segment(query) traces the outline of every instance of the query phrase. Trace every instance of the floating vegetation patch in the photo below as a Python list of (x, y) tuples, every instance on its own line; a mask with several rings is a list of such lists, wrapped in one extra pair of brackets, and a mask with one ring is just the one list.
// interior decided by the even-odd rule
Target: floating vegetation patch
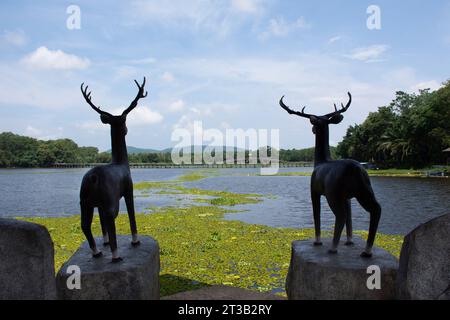
[(223, 206), (232, 206), (242, 204), (252, 204), (257, 203), (262, 201), (263, 195), (255, 194), (241, 194), (224, 191), (205, 190), (196, 188), (189, 188), (182, 186), (177, 186), (173, 188), (181, 194), (186, 194), (200, 196), (206, 196), (210, 198), (197, 198), (193, 200), (199, 202), (204, 202), (208, 203), (212, 205)]
[[(224, 191), (206, 190), (195, 188), (190, 188), (183, 185), (184, 182), (190, 182), (199, 180), (218, 175), (217, 170), (212, 173), (206, 170), (204, 170), (197, 172), (191, 172), (178, 178), (175, 180), (160, 182), (141, 182), (134, 185), (134, 189), (138, 190), (137, 197), (148, 197), (153, 191), (155, 195), (193, 196), (188, 198), (194, 202), (203, 203), (220, 206), (232, 206), (246, 204), (252, 204), (261, 202), (263, 197), (272, 198), (274, 197), (270, 195), (266, 196), (258, 194), (241, 194)], [(182, 198), (178, 198), (182, 202)]]

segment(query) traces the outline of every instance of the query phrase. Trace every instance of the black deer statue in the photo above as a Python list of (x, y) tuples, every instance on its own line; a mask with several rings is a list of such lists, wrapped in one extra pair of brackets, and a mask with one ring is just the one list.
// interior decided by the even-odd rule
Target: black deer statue
[(128, 213), (132, 237), (131, 245), (136, 246), (140, 244), (138, 237), (135, 215), (133, 195), (133, 184), (130, 172), (125, 137), (127, 133), (126, 120), (129, 113), (137, 106), (139, 99), (147, 97), (147, 92), (144, 91), (145, 81), (145, 76), (141, 86), (135, 79), (138, 90), (136, 98), (132, 101), (130, 105), (121, 115), (115, 116), (102, 110), (98, 107), (94, 105), (91, 99), (91, 92), (88, 92), (88, 86), (84, 87), (84, 82), (81, 86), (82, 94), (86, 101), (95, 111), (99, 113), (102, 123), (111, 125), (112, 163), (104, 166), (98, 166), (88, 171), (83, 178), (80, 190), (81, 222), (82, 230), (86, 237), (93, 253), (93, 257), (97, 258), (102, 256), (102, 252), (97, 249), (96, 243), (91, 230), (94, 208), (98, 208), (102, 232), (105, 246), (109, 245), (112, 253), (112, 262), (119, 262), (123, 260), (119, 255), (117, 248), (115, 221), (119, 211), (119, 200), (124, 197)]
[(336, 253), (344, 225), (346, 225), (347, 240), (346, 245), (353, 245), (352, 236), (351, 199), (355, 197), (362, 207), (370, 213), (370, 221), (369, 232), (366, 247), (361, 256), (367, 258), (372, 257), (372, 250), (381, 214), (381, 208), (374, 195), (368, 174), (359, 162), (352, 160), (331, 160), (329, 145), (329, 124), (339, 124), (343, 119), (343, 113), (347, 111), (352, 101), (352, 96), (348, 92), (349, 100), (345, 107), (342, 103), (340, 111), (334, 104), (335, 111), (322, 116), (318, 116), (304, 113), (305, 108), (300, 112), (291, 110), (283, 101), (284, 95), (280, 101), (280, 106), (290, 114), (295, 115), (309, 119), (313, 127), (312, 131), (315, 135), (315, 149), (314, 170), (311, 179), (311, 196), (316, 238), (315, 245), (322, 245), (321, 238), (320, 200), (321, 196), (325, 196), (330, 207), (335, 216), (335, 225), (332, 246), (328, 252), (332, 254)]

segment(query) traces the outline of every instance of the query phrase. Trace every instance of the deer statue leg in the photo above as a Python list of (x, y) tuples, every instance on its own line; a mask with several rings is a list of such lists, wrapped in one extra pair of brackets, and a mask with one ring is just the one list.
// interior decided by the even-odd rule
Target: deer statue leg
[(371, 188), (365, 195), (357, 197), (358, 201), (363, 208), (370, 213), (370, 219), (369, 232), (365, 251), (361, 252), (361, 257), (368, 258), (372, 257), (372, 249), (376, 235), (381, 214), (381, 207), (377, 201)]
[(116, 235), (115, 220), (114, 218), (116, 214), (116, 211), (118, 211), (118, 208), (111, 208), (109, 209), (99, 208), (99, 214), (101, 215), (105, 225), (109, 239), (109, 243), (112, 255), (112, 262), (114, 263), (122, 261), (123, 259), (119, 256), (117, 248), (117, 240)]
[(332, 245), (328, 252), (332, 254), (337, 253), (337, 249), (339, 244), (342, 232), (345, 224), (347, 220), (347, 215), (348, 205), (347, 200), (337, 199), (331, 199), (327, 196), (328, 203), (335, 216), (335, 223), (334, 234), (333, 238)]
[(105, 246), (109, 246), (110, 243), (109, 242), (108, 231), (107, 233), (106, 225), (104, 219), (104, 218), (101, 214), (100, 217), (100, 222), (102, 231), (103, 239), (103, 245)]
[(315, 246), (320, 246), (322, 245), (321, 238), (321, 222), (320, 213), (321, 209), (320, 204), (320, 199), (321, 195), (311, 191), (311, 196), (313, 209), (313, 213), (315, 230), (315, 237), (316, 239), (314, 243)]
[(130, 189), (132, 190), (125, 195), (125, 200), (128, 214), (129, 218), (130, 226), (132, 237), (132, 241), (131, 245), (136, 246), (140, 245), (140, 241), (138, 239), (138, 235), (136, 223), (135, 216), (134, 204), (133, 189)]
[(97, 249), (96, 243), (94, 238), (92, 234), (91, 227), (92, 221), (93, 219), (94, 207), (81, 203), (80, 202), (81, 210), (81, 227), (84, 234), (86, 238), (93, 253), (93, 257), (97, 258), (101, 256), (102, 256), (102, 252)]
[(345, 243), (345, 245), (350, 246), (354, 245), (353, 238), (352, 219), (351, 205), (351, 201), (352, 200), (348, 199), (346, 204), (347, 206), (347, 211), (346, 228), (346, 232), (347, 240)]

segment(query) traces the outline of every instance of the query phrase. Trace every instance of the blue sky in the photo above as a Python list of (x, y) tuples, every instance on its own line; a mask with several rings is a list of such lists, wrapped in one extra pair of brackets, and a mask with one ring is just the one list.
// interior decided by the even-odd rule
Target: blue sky
[[(175, 128), (192, 128), (194, 121), (203, 121), (203, 128), (280, 129), (280, 145), (285, 148), (311, 147), (315, 142), (308, 121), (290, 116), (278, 107), (278, 100), (283, 94), (287, 104), (297, 108), (306, 105), (309, 113), (328, 113), (336, 102), (346, 101), (346, 92), (351, 91), (355, 100), (341, 124), (331, 129), (331, 144), (339, 143), (349, 125), (362, 122), (368, 114), (391, 100), (397, 90), (414, 92), (422, 88), (436, 89), (450, 77), (450, 1), (375, 1), (353, 0), (343, 1), (207, 0), (138, 0), (134, 1), (6, 1), (0, 2), (0, 131), (10, 131), (43, 139), (70, 138), (82, 145), (92, 145), (104, 150), (109, 148), (109, 129), (83, 100), (79, 90), (80, 82), (86, 82), (93, 91), (93, 101), (106, 110), (117, 113), (127, 107), (137, 93), (133, 80), (147, 76), (149, 95), (133, 112), (128, 122), (128, 144), (141, 147), (162, 148), (173, 146), (171, 134)], [(71, 5), (78, 5), (81, 11), (81, 29), (71, 30), (66, 27), (67, 9)], [(369, 5), (377, 5), (381, 11), (381, 30), (369, 30), (365, 22), (369, 16), (366, 11)]]

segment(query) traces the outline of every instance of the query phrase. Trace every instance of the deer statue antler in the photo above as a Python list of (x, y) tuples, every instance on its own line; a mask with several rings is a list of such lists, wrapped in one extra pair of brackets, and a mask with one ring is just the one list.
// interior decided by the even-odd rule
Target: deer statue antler
[(130, 112), (136, 107), (139, 100), (139, 99), (147, 97), (148, 92), (146, 90), (144, 94), (144, 89), (146, 81), (146, 78), (144, 77), (142, 85), (138, 85), (140, 84), (135, 80), (134, 81), (139, 89), (136, 97), (131, 103), (129, 107), (124, 111), (123, 111), (122, 115), (126, 115)]
[(92, 103), (91, 98), (91, 91), (88, 92), (88, 87), (87, 85), (84, 89), (84, 83), (81, 84), (81, 89), (83, 96), (88, 104), (97, 112), (102, 115), (111, 116), (113, 116), (110, 114), (100, 109), (101, 108), (96, 106)]
[[(283, 100), (284, 96), (280, 99), (280, 106), (284, 109), (290, 114), (292, 114), (306, 118), (310, 118), (312, 116), (316, 116), (314, 115), (304, 113), (304, 111), (306, 107), (303, 108), (301, 112), (292, 110), (288, 106), (284, 104)], [(347, 111), (350, 106), (352, 102), (352, 97), (350, 93), (351, 92), (348, 92), (349, 100), (346, 106), (344, 106), (341, 102), (341, 108), (339, 111), (335, 103), (334, 105), (335, 111), (326, 115), (324, 116), (330, 118), (338, 114), (341, 114)]]
[(348, 91), (349, 100), (346, 106), (343, 105), (343, 103), (341, 103), (341, 108), (342, 109), (338, 110), (336, 104), (334, 104), (335, 111), (324, 116), (330, 118), (338, 114), (341, 114), (347, 111), (350, 106), (352, 102), (352, 95)]
[(293, 114), (301, 117), (308, 118), (309, 118), (314, 115), (312, 115), (304, 113), (305, 108), (304, 106), (301, 112), (292, 110), (291, 108), (286, 105), (285, 105), (283, 101), (284, 97), (284, 95), (280, 100), (280, 106), (290, 114)]

